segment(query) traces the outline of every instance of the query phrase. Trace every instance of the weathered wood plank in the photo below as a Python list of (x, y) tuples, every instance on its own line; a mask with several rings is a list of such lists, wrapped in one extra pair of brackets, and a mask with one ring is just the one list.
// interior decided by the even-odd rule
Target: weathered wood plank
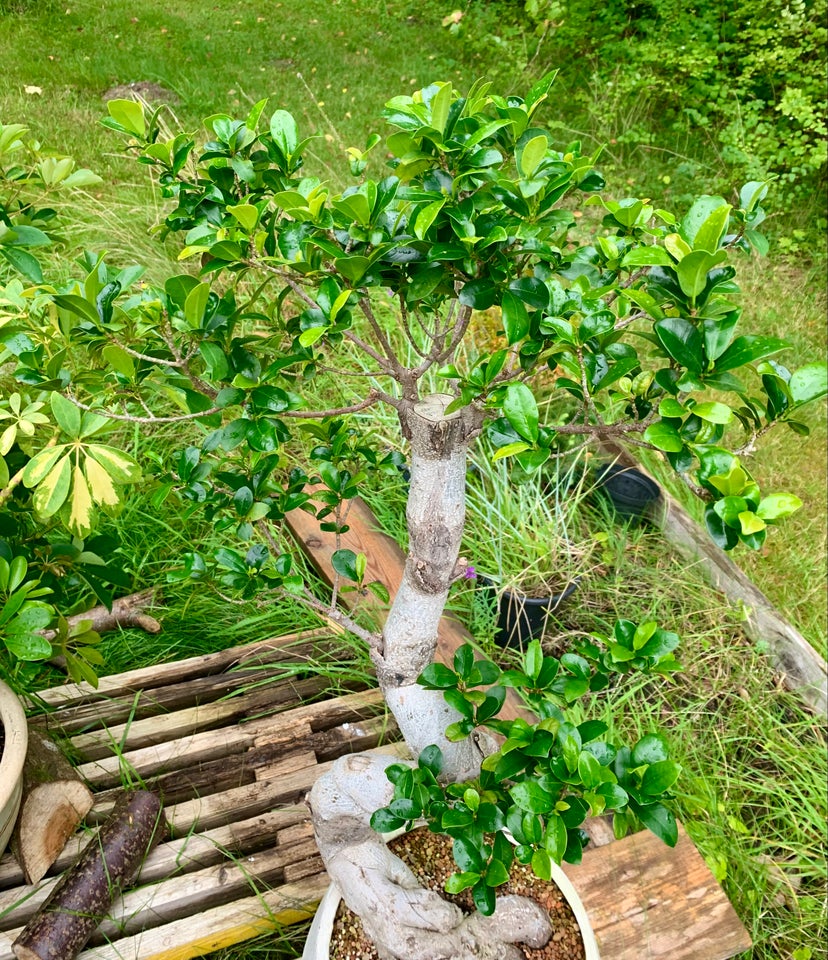
[[(235, 944), (283, 925), (311, 917), (328, 884), (327, 875), (304, 878), (300, 883), (291, 883), (197, 913), (197, 918), (188, 916), (83, 951), (77, 960), (186, 960)], [(9, 947), (17, 931), (0, 932), (0, 960), (15, 960)]]
[(562, 865), (579, 893), (592, 923), (603, 960), (726, 960), (751, 947), (750, 938), (723, 891), (684, 830), (680, 829), (678, 845), (670, 850), (648, 830), (586, 852), (581, 865)]
[(37, 699), (50, 707), (100, 700), (107, 700), (147, 688), (156, 688), (195, 678), (217, 674), (242, 664), (272, 663), (278, 660), (293, 659), (297, 651), (310, 642), (332, 636), (331, 629), (322, 628), (315, 630), (308, 630), (242, 645), (237, 645), (218, 652), (133, 670), (100, 678), (98, 688), (84, 682), (80, 684), (70, 683), (49, 688), (38, 693)]
[[(201, 703), (158, 715), (105, 726), (101, 729), (77, 734), (72, 737), (73, 750), (80, 761), (87, 762), (111, 756), (114, 744), (121, 748), (128, 742), (130, 750), (159, 745), (165, 742), (239, 722), (287, 703), (294, 704), (299, 693), (311, 699), (324, 690), (326, 685), (322, 679), (312, 679), (304, 682), (290, 681), (276, 681), (277, 674), (266, 671), (252, 673), (244, 685), (237, 686), (232, 694), (215, 701)], [(252, 688), (245, 692), (247, 685)]]
[[(135, 884), (153, 884), (175, 875), (223, 862), (228, 856), (245, 857), (275, 844), (290, 844), (304, 838), (310, 828), (309, 813), (305, 804), (297, 804), (199, 833), (190, 833), (181, 838), (161, 844), (146, 858)], [(22, 875), (18, 872), (16, 886), (0, 892), (0, 928), (6, 929), (25, 924), (47, 898), (60, 876), (52, 876), (33, 887), (24, 885)], [(62, 871), (74, 861), (90, 839), (91, 834), (81, 833), (65, 849), (53, 872)]]
[(195, 924), (192, 918), (174, 922), (118, 941), (114, 944), (90, 949), (80, 954), (78, 960), (189, 960), (236, 944), (284, 925), (310, 918), (329, 883), (327, 875), (319, 874), (260, 894), (200, 913)]
[[(735, 605), (743, 605), (746, 617), (742, 627), (745, 633), (763, 649), (768, 650), (768, 655), (788, 688), (797, 691), (811, 708), (823, 715), (828, 714), (828, 664), (799, 631), (785, 621), (781, 613), (725, 552), (719, 548), (674, 497), (662, 488), (662, 504), (652, 512), (652, 519), (661, 529), (666, 539), (679, 555), (693, 561), (709, 582)], [(647, 472), (618, 444), (603, 443), (606, 452), (622, 464)]]

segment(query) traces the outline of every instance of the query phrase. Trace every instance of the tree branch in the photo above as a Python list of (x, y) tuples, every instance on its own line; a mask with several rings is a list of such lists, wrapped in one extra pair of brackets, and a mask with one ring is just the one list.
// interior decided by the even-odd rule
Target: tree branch
[(95, 413), (108, 419), (123, 422), (139, 424), (151, 424), (176, 423), (206, 417), (221, 412), (223, 408), (219, 407), (214, 407), (204, 411), (194, 413), (163, 417), (149, 416), (145, 417), (123, 414), (117, 414), (97, 409), (80, 401), (76, 398), (67, 394), (69, 400), (82, 410)]

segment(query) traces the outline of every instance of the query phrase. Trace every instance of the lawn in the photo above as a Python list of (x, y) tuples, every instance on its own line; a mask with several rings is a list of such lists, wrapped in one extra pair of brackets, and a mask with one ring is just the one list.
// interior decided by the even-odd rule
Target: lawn
[[(310, 0), (303, 4), (244, 0), (182, 3), (0, 0), (0, 47), (5, 53), (0, 85), (0, 123), (26, 122), (38, 138), (101, 174), (102, 182), (77, 200), (81, 228), (67, 238), (56, 267), (84, 248), (106, 249), (120, 266), (137, 256), (160, 278), (176, 253), (148, 234), (161, 217), (159, 202), (134, 163), (119, 155), (119, 140), (96, 123), (105, 113), (104, 93), (121, 84), (149, 81), (172, 92), (169, 125), (195, 131), (204, 116), (222, 111), (243, 116), (262, 97), (293, 112), (305, 132), (318, 134), (308, 154), (312, 172), (341, 186), (344, 147), (363, 146), (386, 99), (443, 78), (465, 87), (482, 68), (441, 24), (432, 4), (373, 0)], [(600, 629), (616, 616), (657, 620), (682, 634), (685, 671), (673, 686), (645, 701), (624, 689), (620, 724), (631, 736), (666, 718), (686, 771), (680, 803), (682, 818), (755, 940), (750, 960), (809, 960), (819, 955), (825, 938), (825, 739), (823, 726), (797, 704), (739, 628), (739, 614), (702, 583), (697, 571), (673, 557), (652, 531), (619, 529), (606, 514), (589, 513), (587, 527), (599, 546), (598, 569), (553, 625), (546, 640), (559, 644), (574, 632)], [(297, 616), (290, 605), (233, 604), (186, 584), (164, 584), (186, 548), (219, 545), (211, 526), (195, 515), (183, 523), (172, 500), (159, 506), (150, 492), (133, 498), (112, 525), (123, 541), (119, 557), (138, 586), (165, 585), (165, 630), (157, 639), (132, 631), (105, 640), (106, 668), (112, 672), (295, 629)], [(826, 645), (826, 412), (824, 406), (809, 413), (810, 435), (806, 440), (781, 427), (765, 438), (754, 468), (763, 485), (796, 493), (806, 504), (755, 555), (743, 549), (735, 559), (819, 651)], [(791, 340), (790, 366), (825, 357), (825, 290), (822, 252), (811, 257), (802, 241), (791, 243), (786, 222), (814, 229), (810, 213), (788, 210), (772, 219), (770, 256), (744, 263), (744, 327)], [(677, 162), (669, 152), (677, 147), (652, 116), (649, 120), (665, 151), (638, 151), (623, 167), (608, 154), (608, 183), (617, 198), (657, 180), (662, 162), (666, 178)], [(287, 930), (277, 945), (271, 937), (221, 955), (226, 960), (272, 960), (301, 953), (301, 936)], [(374, 487), (368, 496), (382, 525), (401, 540), (402, 479)], [(175, 430), (152, 436), (134, 432), (133, 451), (145, 463), (165, 458), (183, 441)], [(566, 116), (564, 133), (575, 129), (598, 141), (589, 117)], [(470, 587), (456, 597), (457, 613), (469, 621), (473, 614)], [(491, 536), (483, 517), (471, 520), (469, 544)], [(365, 655), (356, 649), (349, 670), (367, 670)], [(338, 671), (331, 669), (331, 689), (336, 689)], [(515, 89), (525, 86), (525, 78), (514, 76)]]

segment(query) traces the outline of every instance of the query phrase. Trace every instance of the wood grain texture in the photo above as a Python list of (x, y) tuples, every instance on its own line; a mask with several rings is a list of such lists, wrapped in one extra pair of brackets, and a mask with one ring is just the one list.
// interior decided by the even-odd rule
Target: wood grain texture
[(581, 865), (563, 865), (585, 905), (596, 935), (602, 960), (726, 960), (750, 948), (750, 938), (723, 891), (684, 830), (680, 828), (678, 845), (671, 850), (647, 830), (587, 852)]

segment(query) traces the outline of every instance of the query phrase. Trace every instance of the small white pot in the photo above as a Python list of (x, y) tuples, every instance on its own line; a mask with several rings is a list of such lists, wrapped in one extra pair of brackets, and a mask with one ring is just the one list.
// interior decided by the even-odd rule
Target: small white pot
[(20, 805), (22, 793), (22, 772), (27, 749), (28, 737), (28, 729), (24, 711), (16, 694), (4, 683), (0, 680), (0, 719), (4, 728), (5, 744), (0, 762), (0, 856), (4, 852), (14, 828)]
[[(342, 897), (338, 887), (332, 882), (320, 903), (310, 929), (301, 960), (330, 960), (330, 944), (335, 917)], [(558, 886), (573, 912), (579, 926), (584, 945), (586, 960), (600, 960), (597, 943), (584, 906), (571, 882), (562, 869), (553, 862), (551, 879)], [(384, 836), (387, 842), (405, 831), (401, 830)]]

